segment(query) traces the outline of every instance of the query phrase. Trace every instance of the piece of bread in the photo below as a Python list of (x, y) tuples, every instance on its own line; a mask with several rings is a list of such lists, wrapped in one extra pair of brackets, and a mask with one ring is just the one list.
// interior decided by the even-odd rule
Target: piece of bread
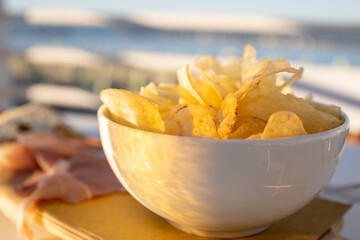
[(30, 131), (46, 133), (53, 133), (59, 135), (73, 137), (79, 137), (82, 135), (63, 123), (59, 114), (52, 109), (35, 104), (30, 103), (19, 107), (12, 108), (4, 111), (0, 113), (0, 142), (12, 140), (16, 139), (17, 135), (24, 132)]

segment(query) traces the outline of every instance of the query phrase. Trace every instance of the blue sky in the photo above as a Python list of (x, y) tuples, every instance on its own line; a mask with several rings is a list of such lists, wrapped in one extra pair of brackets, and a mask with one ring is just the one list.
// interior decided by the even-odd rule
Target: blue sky
[(232, 0), (203, 0), (199, 1), (193, 0), (181, 0), (177, 1), (163, 0), (134, 0), (130, 1), (112, 0), (22, 0), (3, 0), (5, 4), (6, 9), (11, 12), (21, 12), (30, 7), (56, 7), (85, 8), (113, 14), (120, 15), (137, 11), (170, 11), (224, 13), (238, 14), (245, 13), (250, 14), (254, 13), (259, 14), (264, 14), (307, 22), (318, 23), (347, 24), (356, 25), (360, 25), (360, 1), (356, 0), (303, 0), (299, 1), (291, 0), (256, 0), (252, 1)]

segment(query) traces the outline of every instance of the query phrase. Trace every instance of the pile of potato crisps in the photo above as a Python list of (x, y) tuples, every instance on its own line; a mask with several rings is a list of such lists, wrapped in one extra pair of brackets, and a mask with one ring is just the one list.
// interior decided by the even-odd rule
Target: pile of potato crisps
[[(162, 85), (156, 86), (153, 82), (142, 88), (139, 94), (120, 89), (106, 89), (101, 92), (100, 97), (111, 113), (113, 120), (120, 124), (147, 131), (183, 136), (228, 139), (262, 139), (290, 137), (321, 132), (337, 127), (343, 123), (340, 107), (315, 104), (310, 97), (306, 99), (295, 97), (291, 92), (290, 85), (302, 76), (303, 69), (294, 69), (286, 58), (273, 61), (263, 58), (256, 61), (256, 51), (250, 44), (244, 47), (241, 60), (235, 57), (231, 58), (227, 65), (222, 64), (213, 56), (202, 56), (195, 61), (195, 65), (200, 74), (192, 75), (187, 65), (177, 71), (178, 85)], [(294, 74), (285, 81), (284, 73)]]

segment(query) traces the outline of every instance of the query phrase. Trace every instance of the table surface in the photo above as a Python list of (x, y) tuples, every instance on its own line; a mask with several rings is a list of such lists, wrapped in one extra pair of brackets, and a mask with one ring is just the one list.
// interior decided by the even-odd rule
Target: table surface
[[(322, 195), (326, 198), (346, 203), (350, 203), (353, 204), (352, 208), (348, 211), (344, 217), (344, 226), (339, 236), (344, 239), (354, 240), (359, 239), (360, 233), (360, 176), (359, 172), (360, 168), (360, 146), (347, 146), (344, 151), (344, 153), (336, 171)], [(86, 114), (65, 113), (64, 116), (64, 120), (73, 127), (88, 135), (98, 136), (98, 129), (96, 115)], [(15, 240), (24, 240), (26, 239), (17, 235), (15, 224), (12, 223), (0, 213), (0, 239)], [(46, 232), (38, 226), (35, 226), (35, 240), (54, 240), (59, 239)]]

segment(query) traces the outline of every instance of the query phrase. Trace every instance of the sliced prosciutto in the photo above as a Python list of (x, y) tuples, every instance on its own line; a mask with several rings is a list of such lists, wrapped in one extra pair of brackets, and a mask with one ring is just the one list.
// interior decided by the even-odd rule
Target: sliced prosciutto
[[(32, 176), (19, 187), (19, 193), (24, 194), (29, 194), (37, 188), (48, 186), (39, 184), (42, 181), (46, 181), (49, 177), (53, 178), (58, 176), (68, 175), (72, 177), (75, 181), (79, 181), (86, 185), (92, 197), (100, 196), (114, 192), (124, 192), (124, 189), (113, 173), (106, 159), (102, 149), (100, 141), (93, 139), (78, 139), (59, 137), (48, 134), (36, 134), (32, 133), (28, 134), (20, 135), (18, 139), (19, 144), (26, 147), (33, 156), (40, 170), (34, 172), (34, 175)], [(45, 190), (42, 198), (47, 198)], [(62, 199), (61, 193), (57, 198)], [(61, 187), (67, 189), (65, 185)]]
[(22, 171), (35, 169), (37, 167), (35, 158), (33, 156), (31, 151), (25, 146), (21, 144), (9, 142), (10, 143), (2, 143), (0, 146), (0, 165), (12, 171)]
[(50, 134), (28, 133), (19, 136), (15, 143), (0, 146), (0, 163), (10, 165), (13, 171), (32, 170), (32, 174), (23, 182), (17, 188), (19, 195), (26, 197), (19, 210), (18, 225), (27, 236), (31, 235), (30, 221), (26, 215), (41, 200), (51, 200), (55, 199), (74, 204), (96, 197), (116, 192), (127, 192), (117, 179), (111, 169), (106, 159), (99, 140), (95, 139), (79, 139), (59, 137)]
[(4, 143), (0, 144), (0, 184), (5, 183), (12, 179), (18, 172), (29, 171), (37, 168), (37, 165), (35, 157), (32, 154), (30, 150), (26, 147), (20, 144), (16, 143), (12, 143)]

